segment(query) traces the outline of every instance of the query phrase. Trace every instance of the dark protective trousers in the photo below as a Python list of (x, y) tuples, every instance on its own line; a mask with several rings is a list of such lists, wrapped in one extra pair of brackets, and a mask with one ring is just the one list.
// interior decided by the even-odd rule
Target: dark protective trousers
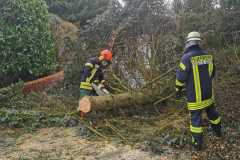
[(92, 90), (80, 89), (80, 97), (89, 96), (98, 96), (94, 90)]
[(193, 143), (199, 143), (201, 146), (202, 142), (202, 136), (203, 132), (202, 123), (202, 112), (205, 110), (207, 114), (207, 116), (211, 124), (212, 128), (216, 133), (221, 132), (221, 120), (219, 115), (214, 105), (212, 105), (200, 110), (198, 110), (190, 111), (191, 119), (190, 126), (190, 130), (192, 134), (193, 139)]

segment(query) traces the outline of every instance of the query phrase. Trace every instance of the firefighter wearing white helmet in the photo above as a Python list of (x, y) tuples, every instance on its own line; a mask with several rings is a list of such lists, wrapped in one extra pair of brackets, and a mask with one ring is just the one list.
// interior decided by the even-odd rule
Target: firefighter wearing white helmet
[(192, 46), (199, 45), (200, 45), (200, 43), (202, 40), (201, 36), (199, 32), (197, 32), (193, 31), (195, 32), (190, 32), (187, 37), (186, 41), (185, 48), (186, 49)]
[(185, 51), (178, 68), (176, 75), (176, 98), (181, 98), (183, 88), (186, 88), (187, 92), (187, 103), (188, 109), (190, 113), (190, 131), (192, 135), (192, 144), (195, 150), (200, 150), (202, 147), (203, 140), (203, 136), (202, 117), (201, 116), (203, 111), (206, 111), (209, 120), (212, 128), (216, 135), (220, 137), (221, 135), (221, 119), (217, 111), (215, 106), (212, 81), (214, 77), (215, 73), (215, 67), (214, 63), (213, 56), (205, 51), (200, 47), (200, 43), (202, 40), (201, 36), (199, 32), (190, 32), (186, 39), (185, 47)]

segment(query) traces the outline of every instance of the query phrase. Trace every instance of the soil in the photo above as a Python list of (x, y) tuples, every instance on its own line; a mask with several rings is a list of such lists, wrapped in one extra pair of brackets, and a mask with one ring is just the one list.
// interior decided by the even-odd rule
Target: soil
[(1, 160), (6, 160), (13, 159), (11, 160), (28, 159), (47, 159), (82, 160), (108, 160), (112, 159), (117, 160), (158, 160), (183, 159), (189, 159), (191, 153), (186, 153), (182, 151), (173, 151), (168, 147), (165, 148), (165, 150), (169, 150), (168, 153), (161, 155), (156, 155), (151, 152), (147, 152), (128, 145), (117, 145), (112, 143), (108, 141), (89, 141), (85, 139), (79, 138), (79, 136), (74, 128), (44, 128), (33, 134), (24, 134), (16, 139), (8, 137), (7, 141), (11, 141), (16, 143), (9, 144), (5, 143), (5, 146), (1, 146), (1, 150), (0, 157)]

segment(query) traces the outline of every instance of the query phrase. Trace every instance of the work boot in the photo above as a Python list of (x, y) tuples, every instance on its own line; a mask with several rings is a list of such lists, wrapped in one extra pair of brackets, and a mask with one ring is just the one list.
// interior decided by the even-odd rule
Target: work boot
[(202, 150), (202, 142), (203, 144), (202, 140), (203, 142), (202, 137), (192, 137), (192, 144), (193, 150), (198, 151)]
[(212, 124), (211, 126), (214, 132), (217, 137), (222, 137), (221, 124), (216, 125)]

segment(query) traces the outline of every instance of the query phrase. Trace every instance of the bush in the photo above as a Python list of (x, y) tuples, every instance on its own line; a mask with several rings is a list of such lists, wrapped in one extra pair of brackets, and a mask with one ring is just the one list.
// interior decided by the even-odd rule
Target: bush
[(55, 69), (54, 61), (55, 62), (54, 44), (51, 36), (49, 18), (46, 2), (43, 0), (0, 0), (0, 65), (0, 75), (1, 79), (0, 86), (4, 86), (11, 83), (18, 81), (19, 79), (26, 80), (34, 79), (34, 78), (42, 76)]

